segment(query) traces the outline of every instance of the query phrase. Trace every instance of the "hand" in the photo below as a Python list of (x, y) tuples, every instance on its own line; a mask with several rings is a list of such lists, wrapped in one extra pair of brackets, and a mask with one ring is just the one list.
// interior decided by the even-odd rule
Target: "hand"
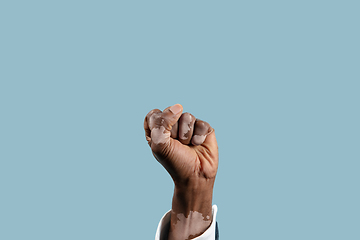
[(214, 131), (212, 127), (206, 122), (197, 119), (192, 115), (188, 113), (182, 114), (182, 107), (179, 103), (175, 105), (167, 108), (162, 112), (157, 109), (150, 111), (147, 115), (144, 122), (144, 126), (146, 134), (146, 138), (156, 159), (165, 167), (172, 177), (175, 183), (179, 185), (188, 183), (194, 181), (207, 181), (214, 180), (217, 171), (218, 163), (218, 149)]
[(183, 108), (179, 103), (173, 106), (166, 108), (163, 112), (157, 109), (150, 111), (145, 118), (144, 125), (147, 140), (155, 157), (165, 168), (171, 176), (175, 184), (175, 190), (173, 199), (170, 231), (169, 234), (169, 239), (189, 239), (198, 236), (205, 231), (211, 222), (212, 216), (212, 193), (218, 165), (218, 148), (214, 130), (208, 123), (195, 118), (194, 116), (188, 113), (182, 114)]

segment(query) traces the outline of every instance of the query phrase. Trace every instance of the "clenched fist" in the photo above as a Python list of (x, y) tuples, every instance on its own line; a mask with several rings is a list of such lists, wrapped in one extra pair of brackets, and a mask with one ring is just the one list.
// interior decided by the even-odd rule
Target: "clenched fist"
[(144, 125), (147, 140), (155, 157), (166, 169), (169, 172), (176, 184), (185, 183), (190, 180), (203, 179), (214, 179), (216, 174), (218, 163), (218, 149), (214, 131), (208, 123), (195, 118), (191, 113), (182, 113), (183, 108), (179, 103), (173, 106), (166, 108), (163, 112), (157, 109), (150, 111), (145, 118)]
[(145, 118), (144, 126), (146, 138), (154, 156), (165, 168), (171, 176), (175, 184), (175, 189), (172, 206), (171, 217), (171, 222), (168, 239), (189, 239), (201, 235), (211, 223), (212, 211), (212, 193), (216, 174), (218, 166), (218, 148), (214, 130), (207, 122), (197, 119), (191, 113), (182, 113), (183, 108), (179, 103), (162, 111), (155, 109), (149, 112)]

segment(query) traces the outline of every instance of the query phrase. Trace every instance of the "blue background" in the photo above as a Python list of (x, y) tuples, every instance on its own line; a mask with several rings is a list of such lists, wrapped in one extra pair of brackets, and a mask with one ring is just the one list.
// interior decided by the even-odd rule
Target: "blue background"
[(219, 206), (218, 219), (221, 239), (284, 239), (360, 239), (359, 175), (360, 165), (359, 92), (360, 88), (359, 1), (313, 1), (39, 1), (1, 1), (0, 9), (0, 239), (8, 240), (107, 239), (154, 239), (156, 227), (163, 214), (170, 209), (173, 187), (170, 177), (153, 157), (144, 137), (143, 118), (153, 108), (162, 109), (180, 102), (186, 111), (211, 124), (216, 130), (220, 154), (220, 161), (213, 202)]

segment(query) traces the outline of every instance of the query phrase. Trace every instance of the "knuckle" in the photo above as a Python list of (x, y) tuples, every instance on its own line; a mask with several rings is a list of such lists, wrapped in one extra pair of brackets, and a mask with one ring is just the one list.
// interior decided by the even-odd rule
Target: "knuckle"
[(190, 121), (194, 119), (194, 116), (191, 114), (187, 112), (185, 113), (183, 113), (182, 117), (185, 121), (186, 120)]
[(162, 119), (161, 114), (157, 113), (153, 113), (149, 118), (149, 125), (150, 129), (152, 129), (156, 127), (160, 127), (162, 122), (163, 122), (163, 117)]
[(207, 125), (210, 125), (206, 122), (201, 120), (197, 120), (196, 124), (198, 128), (199, 127), (207, 127)]

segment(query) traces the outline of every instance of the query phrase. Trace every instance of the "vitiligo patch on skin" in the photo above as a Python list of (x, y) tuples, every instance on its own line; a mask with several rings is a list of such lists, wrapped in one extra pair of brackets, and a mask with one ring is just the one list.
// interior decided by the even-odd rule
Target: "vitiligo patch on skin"
[(184, 236), (187, 236), (188, 239), (191, 236), (199, 235), (205, 231), (207, 227), (211, 224), (211, 220), (209, 215), (205, 217), (200, 213), (196, 211), (190, 211), (189, 215), (186, 218), (183, 213), (175, 215), (177, 216), (177, 220), (174, 224), (174, 228), (184, 229)]
[(169, 140), (170, 136), (170, 132), (167, 132), (164, 126), (159, 127), (161, 128), (153, 128), (151, 131), (151, 139), (154, 144), (163, 144), (167, 142)]
[(159, 125), (163, 123), (164, 121), (164, 119), (162, 119), (160, 114), (156, 113), (155, 113), (151, 115), (148, 122), (150, 130), (151, 128), (151, 130), (156, 126), (156, 122)]
[(206, 135), (195, 135), (191, 138), (193, 139), (191, 140), (193, 145), (200, 145), (205, 141), (206, 137)]
[(209, 135), (211, 128), (209, 124), (201, 120), (197, 120), (195, 123), (195, 127), (193, 135), (191, 142), (194, 145), (199, 145), (203, 144), (207, 136)]
[(179, 134), (179, 138), (185, 140), (189, 138), (190, 137), (188, 133), (191, 131), (191, 127), (192, 117), (191, 115), (183, 115), (181, 121), (181, 123), (179, 125), (179, 130), (180, 128)]

